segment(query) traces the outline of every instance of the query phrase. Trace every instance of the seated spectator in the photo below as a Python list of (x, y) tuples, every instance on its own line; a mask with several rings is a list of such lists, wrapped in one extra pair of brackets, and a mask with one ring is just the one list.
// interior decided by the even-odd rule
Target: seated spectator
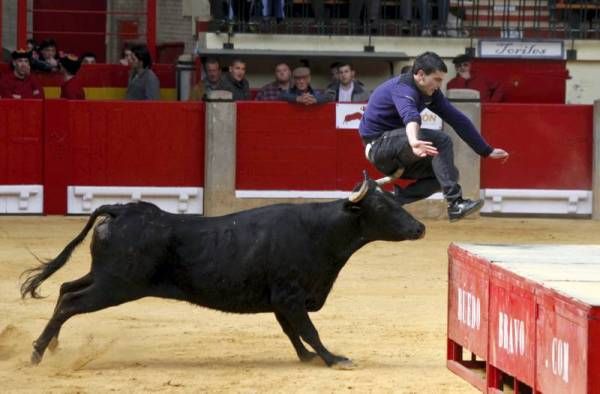
[(216, 90), (224, 90), (223, 76), (221, 66), (218, 60), (213, 58), (208, 58), (205, 63), (206, 76), (205, 85), (205, 89), (206, 93)]
[(455, 57), (453, 61), (457, 72), (457, 76), (449, 81), (447, 85), (447, 89), (472, 89), (480, 91), (480, 98), (481, 102), (502, 102), (504, 94), (500, 83), (491, 81), (484, 77), (473, 73), (471, 68), (472, 64), (472, 60), (470, 56), (462, 54)]
[(120, 64), (126, 66), (130, 66), (131, 64), (131, 59), (132, 55), (131, 44), (127, 43), (126, 42), (123, 46), (122, 52), (121, 53), (121, 57), (119, 61)]
[(31, 53), (31, 59), (36, 59), (36, 61), (39, 57), (38, 48), (38, 46), (35, 40), (31, 38), (27, 40), (26, 47), (27, 51)]
[(46, 72), (54, 72), (58, 71), (58, 64), (56, 42), (52, 39), (49, 39), (42, 41), (39, 47), (39, 58), (31, 63), (34, 70)]
[(332, 100), (327, 96), (318, 91), (313, 89), (310, 85), (311, 78), (310, 73), (310, 69), (306, 67), (296, 67), (292, 74), (294, 82), (294, 86), (287, 92), (281, 94), (281, 99), (288, 102), (309, 105), (324, 103)]
[[(330, 69), (330, 81), (326, 89), (330, 89), (339, 82), (339, 67), (341, 63), (338, 61), (331, 63), (329, 67)], [(310, 68), (308, 65), (305, 66)]]
[(244, 100), (250, 100), (251, 98), (249, 83), (245, 77), (246, 71), (246, 63), (240, 59), (233, 59), (229, 68), (229, 72), (222, 79), (222, 85), (224, 90), (230, 91), (233, 95), (233, 101)]
[(131, 70), (126, 95), (126, 100), (160, 100), (160, 84), (156, 75), (152, 70), (152, 60), (150, 54), (146, 45), (138, 45), (131, 48)]
[(400, 74), (404, 74), (407, 73), (412, 72), (412, 65), (406, 65), (402, 67), (400, 71)]
[(344, 62), (339, 65), (338, 71), (339, 82), (328, 88), (327, 93), (333, 101), (342, 102), (366, 102), (369, 97), (369, 93), (365, 90), (363, 85), (357, 81), (354, 80), (355, 73), (352, 64), (348, 62)]
[(81, 64), (95, 64), (97, 63), (96, 56), (94, 53), (90, 52), (86, 52), (81, 55)]
[(263, 101), (273, 101), (280, 100), (281, 94), (289, 91), (291, 87), (291, 71), (289, 65), (283, 62), (276, 65), (275, 72), (275, 80), (267, 85), (263, 86), (257, 94), (256, 100)]
[(12, 72), (4, 74), (0, 82), (0, 98), (26, 99), (44, 99), (44, 93), (41, 86), (31, 74), (31, 66), (30, 61), (32, 53), (24, 49), (11, 52), (12, 63), (11, 64)]
[(81, 61), (76, 55), (69, 54), (59, 58), (59, 64), (64, 76), (64, 81), (61, 86), (61, 91), (60, 98), (81, 100), (85, 100), (85, 94), (80, 80), (76, 76), (77, 73), (81, 65)]

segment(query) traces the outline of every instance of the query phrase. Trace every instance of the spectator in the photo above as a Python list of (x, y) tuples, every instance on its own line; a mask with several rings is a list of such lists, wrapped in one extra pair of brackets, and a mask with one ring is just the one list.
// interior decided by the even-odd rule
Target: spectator
[(349, 9), (350, 22), (355, 26), (361, 25), (361, 17), (362, 11), (366, 6), (366, 16), (364, 20), (366, 24), (370, 25), (371, 31), (369, 32), (377, 32), (377, 27), (376, 25), (378, 22), (380, 14), (380, 0), (373, 0), (369, 1), (363, 0), (350, 0), (350, 11)]
[(129, 43), (125, 43), (122, 50), (121, 55), (121, 57), (119, 61), (120, 64), (125, 66), (129, 66), (131, 65), (132, 57), (132, 53), (131, 46)]
[(365, 90), (363, 85), (354, 80), (354, 69), (352, 64), (348, 62), (342, 62), (338, 69), (339, 82), (326, 91), (333, 101), (344, 102), (366, 102), (369, 97), (369, 93)]
[(198, 82), (192, 87), (189, 98), (190, 101), (197, 101), (204, 100), (209, 92), (216, 90), (226, 90), (223, 81), (222, 73), (219, 61), (214, 58), (208, 58), (204, 63), (205, 79)]
[(281, 22), (284, 17), (284, 0), (262, 0), (262, 15), (264, 19), (275, 17), (277, 22)]
[(59, 64), (64, 76), (64, 81), (61, 86), (61, 91), (60, 98), (81, 100), (85, 100), (85, 94), (80, 80), (76, 76), (77, 73), (81, 65), (81, 61), (76, 55), (69, 54), (59, 58)]
[(160, 84), (156, 74), (151, 70), (152, 60), (146, 45), (138, 45), (131, 48), (131, 70), (126, 95), (126, 100), (160, 100)]
[(325, 21), (325, 15), (324, 0), (312, 0), (311, 3), (312, 8), (315, 19), (316, 24), (323, 24)]
[(44, 99), (44, 93), (41, 86), (31, 74), (31, 52), (24, 49), (12, 51), (11, 55), (12, 61), (11, 65), (12, 69), (12, 73), (6, 73), (0, 81), (0, 98), (26, 99)]
[(207, 93), (214, 90), (224, 90), (223, 78), (222, 71), (220, 64), (218, 60), (213, 58), (208, 58), (205, 63), (206, 77), (205, 91)]
[(284, 62), (278, 63), (275, 68), (275, 80), (267, 85), (263, 86), (256, 96), (256, 100), (263, 101), (273, 101), (280, 100), (281, 93), (287, 93), (291, 87), (291, 71), (289, 65)]
[(27, 50), (27, 51), (31, 53), (31, 60), (36, 59), (36, 61), (39, 57), (38, 48), (37, 44), (35, 40), (30, 38), (31, 39), (28, 39), (26, 44)]
[(306, 67), (296, 67), (292, 74), (294, 82), (294, 86), (286, 93), (282, 93), (281, 99), (288, 102), (309, 105), (324, 103), (330, 101), (329, 97), (314, 89), (310, 85), (311, 78), (310, 75), (310, 69)]
[(97, 63), (95, 54), (91, 52), (86, 52), (81, 55), (81, 64), (95, 64)]
[[(418, 0), (422, 26), (422, 30), (421, 34), (424, 36), (431, 36), (433, 32), (431, 3), (433, 0)], [(449, 10), (449, 0), (435, 0), (437, 6), (437, 20), (435, 25), (437, 26), (437, 35), (443, 36), (447, 35), (447, 22)]]
[(402, 67), (400, 71), (400, 74), (403, 74), (411, 72), (412, 68), (412, 65), (406, 65)]
[(450, 80), (447, 85), (447, 89), (473, 89), (479, 91), (481, 102), (502, 102), (504, 94), (500, 83), (491, 81), (484, 77), (473, 73), (472, 68), (472, 58), (465, 54), (456, 56), (453, 60), (457, 73), (457, 76)]
[(248, 80), (245, 78), (246, 70), (246, 63), (240, 59), (233, 59), (229, 68), (229, 73), (222, 78), (222, 85), (224, 90), (230, 91), (233, 95), (233, 101), (244, 100), (250, 100), (251, 98), (249, 84)]
[(58, 64), (56, 42), (52, 39), (49, 39), (42, 41), (39, 47), (39, 58), (31, 63), (34, 70), (48, 72), (53, 72), (58, 71)]

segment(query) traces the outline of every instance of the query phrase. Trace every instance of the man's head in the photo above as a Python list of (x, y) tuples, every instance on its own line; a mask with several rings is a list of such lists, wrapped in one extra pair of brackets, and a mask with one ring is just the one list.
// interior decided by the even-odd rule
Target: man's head
[(42, 59), (47, 61), (48, 60), (56, 57), (57, 50), (55, 41), (52, 39), (47, 39), (49, 40), (45, 40), (40, 44), (39, 51), (40, 54)]
[(432, 52), (426, 52), (416, 57), (412, 70), (414, 80), (419, 90), (424, 94), (430, 96), (437, 90), (439, 89), (447, 72), (447, 68), (443, 60), (436, 54)]
[(147, 46), (143, 44), (132, 46), (131, 51), (131, 65), (134, 70), (139, 70), (148, 68), (148, 69), (152, 67), (152, 60)]
[(70, 76), (74, 76), (80, 68), (81, 64), (80, 59), (76, 56), (72, 54), (67, 54), (59, 59), (60, 66), (64, 73)]
[(232, 78), (238, 82), (242, 81), (245, 77), (246, 71), (246, 63), (240, 59), (234, 59), (231, 63), (229, 67), (229, 71)]
[(354, 69), (352, 64), (348, 62), (344, 62), (339, 64), (338, 71), (338, 78), (340, 82), (341, 85), (346, 86), (350, 85), (350, 84), (354, 78)]
[(96, 64), (96, 57), (94, 53), (90, 52), (86, 52), (81, 55), (81, 64)]
[(452, 61), (458, 74), (469, 73), (470, 73), (471, 69), (472, 59), (471, 57), (465, 54), (463, 54), (456, 56)]
[(291, 76), (291, 71), (289, 65), (286, 63), (282, 62), (282, 63), (277, 64), (275, 68), (275, 78), (277, 82), (277, 83), (282, 84), (289, 83)]
[(331, 63), (330, 65), (331, 81), (334, 82), (339, 80), (339, 67), (341, 63), (336, 61), (336, 62)]
[(204, 63), (205, 70), (206, 74), (206, 79), (211, 83), (215, 84), (220, 80), (221, 76), (221, 69), (220, 64), (218, 60), (214, 58), (208, 58)]
[(31, 52), (24, 49), (14, 50), (11, 54), (12, 60), (13, 71), (16, 77), (22, 79), (28, 76), (31, 70), (30, 66), (30, 62)]
[(296, 89), (302, 92), (307, 91), (309, 87), (311, 78), (310, 73), (310, 69), (307, 67), (298, 67), (294, 69), (293, 74), (294, 85)]

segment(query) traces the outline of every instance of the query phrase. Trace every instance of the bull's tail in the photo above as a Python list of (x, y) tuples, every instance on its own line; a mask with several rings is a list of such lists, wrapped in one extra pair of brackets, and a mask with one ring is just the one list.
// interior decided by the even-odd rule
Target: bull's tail
[(25, 298), (28, 294), (33, 298), (42, 298), (37, 291), (38, 287), (48, 278), (57, 271), (67, 262), (75, 248), (83, 241), (94, 224), (95, 220), (100, 216), (108, 216), (115, 217), (122, 208), (122, 205), (103, 205), (94, 211), (83, 229), (78, 236), (69, 243), (56, 258), (48, 261), (40, 261), (41, 264), (37, 267), (24, 271), (21, 276), (27, 276), (20, 289), (22, 298)]

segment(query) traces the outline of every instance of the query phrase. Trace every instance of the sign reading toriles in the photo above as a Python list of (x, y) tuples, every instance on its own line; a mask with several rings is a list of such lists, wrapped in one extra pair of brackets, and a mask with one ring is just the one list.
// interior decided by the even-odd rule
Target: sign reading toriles
[(563, 41), (523, 41), (501, 40), (480, 40), (478, 44), (478, 57), (485, 58), (517, 58), (540, 59), (564, 59), (564, 45)]

